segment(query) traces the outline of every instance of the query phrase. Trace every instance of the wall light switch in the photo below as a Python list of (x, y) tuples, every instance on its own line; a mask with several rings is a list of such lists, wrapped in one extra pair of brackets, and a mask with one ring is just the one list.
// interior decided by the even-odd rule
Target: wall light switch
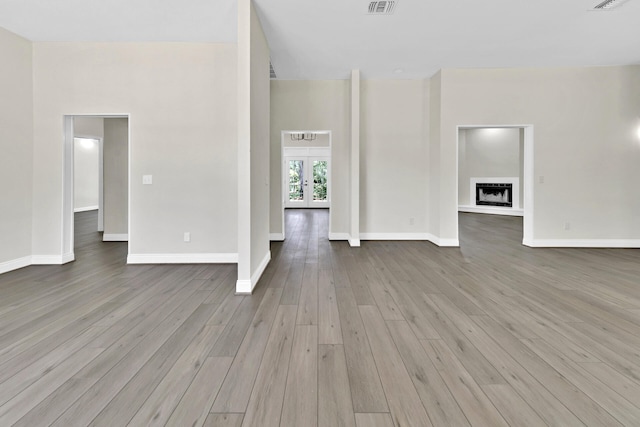
[(152, 183), (152, 175), (143, 175), (142, 183), (145, 185), (151, 185)]

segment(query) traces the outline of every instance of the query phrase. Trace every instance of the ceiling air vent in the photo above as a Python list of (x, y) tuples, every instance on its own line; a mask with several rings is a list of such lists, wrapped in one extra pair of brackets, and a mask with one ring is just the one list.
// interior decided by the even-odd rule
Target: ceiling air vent
[(611, 10), (618, 7), (627, 1), (628, 0), (605, 0), (594, 7), (593, 10), (600, 10), (602, 11)]
[(368, 14), (375, 15), (388, 15), (393, 14), (397, 1), (392, 1), (382, 0), (380, 1), (370, 1), (368, 7)]
[(270, 78), (272, 79), (276, 79), (277, 77), (274, 69), (272, 63), (271, 65), (271, 61), (269, 65), (270, 73)]

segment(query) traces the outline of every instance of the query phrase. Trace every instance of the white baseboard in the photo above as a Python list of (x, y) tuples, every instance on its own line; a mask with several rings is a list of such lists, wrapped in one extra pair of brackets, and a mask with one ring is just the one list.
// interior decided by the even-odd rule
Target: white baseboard
[(0, 274), (19, 269), (28, 266), (32, 264), (32, 258), (33, 257), (29, 256), (24, 257), (0, 263)]
[(528, 246), (533, 247), (552, 247), (559, 248), (563, 247), (568, 248), (640, 248), (640, 239), (533, 239), (529, 244), (523, 243)]
[(110, 234), (104, 233), (103, 236), (103, 242), (121, 242), (125, 241), (125, 242), (129, 240), (129, 238), (128, 234)]
[(459, 247), (459, 239), (441, 239), (429, 233), (360, 233), (360, 239), (352, 239), (348, 233), (330, 233), (329, 240), (344, 240), (348, 241), (351, 247), (359, 247), (362, 240), (421, 240), (430, 241), (435, 244), (442, 247)]
[(459, 247), (459, 239), (441, 239), (429, 233), (360, 233), (361, 240), (394, 240), (403, 241), (401, 240), (410, 241), (429, 241), (441, 247)]
[(127, 258), (127, 264), (187, 264), (210, 263), (238, 263), (238, 253), (185, 253), (183, 254), (129, 254)]
[(31, 264), (35, 265), (61, 265), (75, 260), (75, 256), (73, 252), (61, 255), (33, 255)]
[(86, 207), (75, 208), (74, 210), (74, 213), (83, 212), (87, 211), (98, 210), (99, 208), (99, 206), (88, 206)]
[(254, 289), (269, 263), (271, 259), (271, 251), (267, 251), (267, 252), (255, 271), (252, 275), (251, 280), (251, 284), (252, 290)]
[(75, 261), (75, 256), (74, 252), (69, 252), (71, 253), (63, 254), (62, 257), (62, 263), (60, 264), (65, 264), (69, 262)]
[(237, 280), (236, 285), (236, 295), (251, 295), (254, 289), (265, 270), (269, 263), (271, 259), (271, 251), (268, 251), (265, 256), (262, 260), (249, 280)]
[(350, 235), (347, 233), (329, 233), (329, 240), (334, 241), (346, 241), (350, 240)]
[(397, 241), (406, 240), (430, 240), (431, 235), (427, 233), (360, 233), (360, 240), (399, 240)]
[(235, 295), (251, 295), (253, 288), (252, 284), (250, 279), (246, 279), (244, 280), (237, 280), (236, 284), (236, 288)]
[(285, 239), (284, 233), (270, 233), (270, 241), (284, 241)]
[(433, 235), (429, 235), (429, 239), (427, 239), (436, 245), (442, 247), (458, 247), (460, 246), (459, 241), (459, 239), (443, 239)]
[(478, 213), (498, 215), (513, 216), (524, 216), (524, 210), (520, 209), (504, 208), (499, 207), (479, 206), (472, 206), (464, 205), (458, 207), (458, 211), (461, 212)]

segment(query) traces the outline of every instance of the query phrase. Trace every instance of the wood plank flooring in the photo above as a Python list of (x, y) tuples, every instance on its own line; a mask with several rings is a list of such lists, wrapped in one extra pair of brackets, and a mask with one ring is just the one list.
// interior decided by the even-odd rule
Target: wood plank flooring
[(427, 242), (363, 242), (361, 249), (328, 240), (328, 210), (286, 210), (286, 242), (272, 243), (272, 261), (252, 296), (235, 296), (236, 265), (125, 265), (126, 244), (100, 242), (95, 211), (76, 214), (76, 262), (61, 266), (34, 266), (0, 275), (0, 426), (293, 426), (345, 427), (406, 426), (640, 426), (640, 250), (611, 249), (533, 249), (522, 246), (521, 218), (460, 213), (461, 248), (439, 248)]

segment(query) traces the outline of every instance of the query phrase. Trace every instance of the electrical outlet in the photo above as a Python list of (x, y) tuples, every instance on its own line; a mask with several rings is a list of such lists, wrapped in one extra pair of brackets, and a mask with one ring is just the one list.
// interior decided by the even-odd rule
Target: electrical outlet
[(152, 176), (153, 175), (143, 175), (143, 185), (151, 185), (153, 183)]
[(545, 180), (544, 176), (542, 175), (540, 175), (539, 178), (539, 182), (540, 184), (544, 184)]
[(191, 239), (190, 232), (185, 232), (184, 235), (184, 242), (190, 242)]
[(565, 222), (564, 225), (564, 230), (568, 231), (569, 230), (571, 229), (571, 225), (570, 222)]
[(414, 225), (415, 221), (415, 218), (411, 217), (410, 219), (409, 217), (409, 225)]

